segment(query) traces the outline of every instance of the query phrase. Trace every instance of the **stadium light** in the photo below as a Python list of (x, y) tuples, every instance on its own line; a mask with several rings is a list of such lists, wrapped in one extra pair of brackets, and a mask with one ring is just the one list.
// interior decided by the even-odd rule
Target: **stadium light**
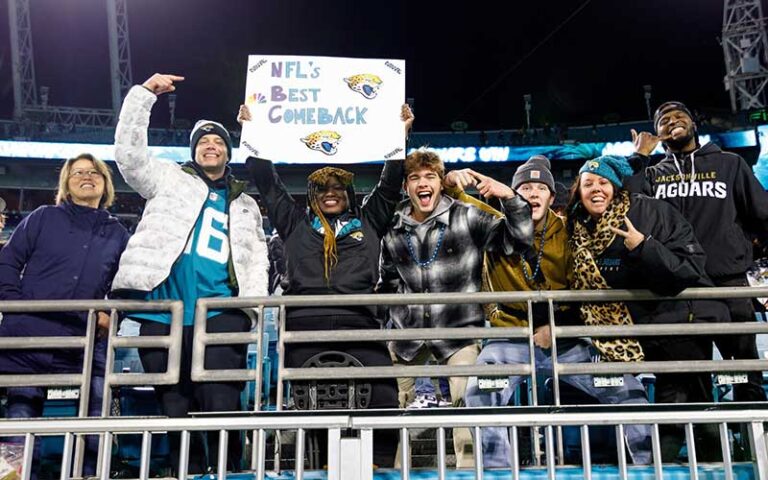
[(643, 86), (644, 92), (644, 96), (646, 105), (648, 120), (652, 120), (651, 102), (652, 92), (652, 86), (650, 85), (645, 85)]
[(531, 115), (530, 117), (532, 106), (532, 95), (530, 94), (523, 95), (525, 113), (526, 111), (526, 122), (527, 130), (531, 131)]
[(168, 94), (168, 102), (170, 117), (170, 127), (173, 128), (175, 127), (175, 114), (177, 95), (175, 94)]

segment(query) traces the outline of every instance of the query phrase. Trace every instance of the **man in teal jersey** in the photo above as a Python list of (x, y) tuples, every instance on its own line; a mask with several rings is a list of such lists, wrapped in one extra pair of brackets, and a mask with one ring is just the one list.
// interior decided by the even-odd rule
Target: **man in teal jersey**
[[(267, 295), (268, 271), (267, 251), (260, 210), (254, 199), (244, 193), (245, 184), (234, 179), (227, 164), (231, 157), (231, 141), (228, 131), (219, 123), (203, 119), (195, 124), (190, 137), (192, 161), (180, 165), (151, 158), (147, 146), (147, 132), (151, 109), (158, 95), (175, 90), (175, 83), (184, 79), (176, 75), (155, 74), (142, 85), (133, 87), (126, 96), (115, 135), (117, 164), (127, 183), (147, 200), (143, 217), (123, 254), (113, 287), (117, 295), (150, 300), (182, 300), (184, 304), (184, 325), (180, 382), (175, 385), (154, 387), (164, 414), (173, 417), (186, 416), (189, 411), (230, 411), (240, 409), (240, 382), (194, 383), (190, 379), (195, 303), (200, 298)], [(219, 345), (206, 348), (205, 369), (242, 369), (246, 363), (246, 345)], [(201, 436), (193, 436), (190, 448), (189, 473), (198, 473), (217, 466), (218, 434), (208, 434), (207, 449)], [(208, 311), (208, 332), (245, 332), (251, 328), (251, 318), (242, 309)], [(140, 335), (167, 335), (170, 328), (170, 314), (161, 312), (130, 314), (141, 323)], [(167, 351), (163, 349), (139, 349), (145, 372), (157, 373), (166, 371)], [(242, 451), (239, 432), (231, 432), (229, 437), (228, 470), (239, 470)], [(171, 435), (171, 466), (178, 467), (179, 434)]]

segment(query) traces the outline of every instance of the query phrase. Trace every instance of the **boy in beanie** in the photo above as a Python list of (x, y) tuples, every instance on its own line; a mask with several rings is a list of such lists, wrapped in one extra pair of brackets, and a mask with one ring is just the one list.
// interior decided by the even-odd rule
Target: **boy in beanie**
[[(690, 222), (706, 254), (706, 272), (716, 286), (748, 286), (746, 273), (753, 260), (751, 237), (768, 233), (768, 194), (743, 158), (735, 154), (723, 151), (713, 143), (699, 146), (695, 122), (689, 109), (682, 102), (663, 103), (656, 111), (654, 117), (655, 136), (648, 132), (632, 133), (636, 153), (629, 158), (633, 168), (644, 180), (644, 192), (671, 204)], [(715, 342), (724, 359), (758, 359), (755, 334), (750, 334), (716, 336)], [(762, 372), (748, 372), (748, 382), (734, 385), (734, 396), (736, 401), (762, 401), (767, 399), (762, 386)], [(752, 299), (727, 299), (733, 322), (752, 322), (756, 320)], [(650, 155), (661, 140), (666, 156), (655, 165), (650, 166)]]
[[(519, 254), (505, 255), (500, 252), (487, 253), (486, 264), (491, 291), (518, 291), (561, 290), (570, 288), (573, 266), (564, 219), (550, 209), (555, 199), (555, 184), (549, 161), (545, 156), (535, 155), (519, 167), (513, 176), (512, 188), (530, 204), (534, 228), (533, 250), (526, 255)], [(552, 366), (551, 333), (546, 304), (536, 302), (533, 309), (533, 325), (529, 326), (527, 304), (501, 304), (492, 310), (490, 321), (492, 326), (505, 327), (528, 326), (532, 328), (537, 372), (551, 373)], [(634, 376), (626, 375), (623, 387), (596, 388), (591, 375), (560, 377), (562, 381), (604, 403), (634, 404), (647, 403), (643, 387)], [(525, 378), (520, 376), (510, 376), (505, 386), (485, 386), (485, 379), (470, 378), (467, 386), (466, 403), (471, 407), (508, 405), (516, 388)], [(512, 364), (529, 364), (530, 360), (528, 341), (521, 339), (499, 340), (487, 341), (477, 360), (477, 365)], [(511, 455), (507, 428), (483, 428), (483, 464), (487, 467), (509, 467)], [(640, 425), (628, 425), (625, 431), (633, 463), (644, 464), (650, 462), (649, 427)], [(558, 360), (571, 363), (591, 363), (590, 343), (582, 339), (562, 339), (557, 344)], [(578, 311), (569, 304), (555, 306), (555, 321), (557, 325), (579, 325)], [(456, 199), (498, 215), (493, 208), (459, 190)], [(446, 179), (446, 186), (457, 187), (459, 172), (451, 172)], [(470, 175), (475, 172), (464, 170)]]
[[(285, 245), (288, 285), (283, 295), (325, 295), (373, 293), (377, 281), (381, 242), (401, 196), (400, 190), (403, 174), (403, 160), (387, 160), (378, 183), (360, 206), (356, 201), (352, 173), (338, 167), (328, 166), (315, 171), (308, 176), (307, 206), (299, 205), (288, 192), (271, 161), (252, 157), (246, 163), (271, 222)], [(374, 307), (310, 306), (287, 309), (286, 326), (287, 331), (374, 329), (382, 328)], [(387, 347), (382, 342), (318, 343), (308, 344), (288, 344), (285, 349), (285, 367), (299, 368), (311, 366), (314, 359), (330, 351), (342, 352), (365, 366), (392, 366)], [(366, 380), (370, 394), (366, 398), (361, 387), (352, 408), (397, 408), (397, 391), (394, 379)], [(373, 462), (381, 467), (393, 464), (398, 439), (396, 431), (375, 430)], [(414, 118), (409, 106), (403, 104), (401, 115), (406, 137)], [(242, 105), (238, 118), (239, 122), (250, 121), (250, 111)], [(317, 439), (324, 445), (324, 436)]]
[[(231, 157), (231, 138), (221, 123), (205, 120), (196, 123), (190, 137), (191, 161), (181, 166), (151, 158), (147, 148), (147, 131), (152, 106), (159, 95), (175, 90), (175, 84), (184, 78), (175, 75), (155, 74), (142, 85), (132, 87), (124, 102), (115, 134), (116, 162), (127, 183), (148, 201), (143, 215), (120, 260), (119, 269), (112, 285), (116, 295), (149, 300), (182, 300), (184, 304), (183, 334), (179, 384), (155, 386), (156, 396), (164, 414), (170, 417), (185, 417), (189, 411), (231, 411), (240, 409), (241, 382), (193, 383), (190, 377), (195, 305), (198, 298), (247, 296), (267, 296), (268, 270), (267, 250), (259, 206), (245, 192), (245, 184), (234, 179), (227, 165)], [(212, 432), (207, 435), (207, 447), (203, 435), (192, 433), (188, 472), (199, 473), (218, 466), (218, 433)], [(206, 369), (245, 369), (247, 345), (217, 345), (206, 348), (205, 365)], [(252, 326), (251, 312), (235, 310), (209, 310), (207, 323), (209, 332), (248, 332)], [(141, 323), (141, 336), (167, 335), (170, 330), (170, 314), (163, 312), (142, 312), (129, 315)], [(146, 373), (166, 372), (167, 350), (143, 348), (138, 351)], [(228, 470), (239, 471), (242, 451), (239, 431), (229, 433)], [(180, 434), (170, 433), (171, 465), (180, 475), (187, 471), (187, 465), (179, 465)]]

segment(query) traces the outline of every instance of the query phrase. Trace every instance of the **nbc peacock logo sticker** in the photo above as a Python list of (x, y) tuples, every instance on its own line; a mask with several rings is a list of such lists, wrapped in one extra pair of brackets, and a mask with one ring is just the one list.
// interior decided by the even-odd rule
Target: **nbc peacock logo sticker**
[(383, 82), (379, 76), (371, 74), (357, 74), (343, 79), (351, 90), (359, 93), (367, 99), (372, 99), (376, 97)]
[(267, 99), (266, 98), (263, 94), (259, 93), (254, 93), (250, 95), (249, 95), (246, 100), (246, 104), (250, 105), (255, 104), (262, 104), (266, 103)]
[(335, 154), (338, 149), (338, 144), (341, 139), (341, 135), (335, 131), (327, 130), (320, 130), (312, 133), (303, 138), (299, 139), (311, 150), (314, 150), (330, 156)]

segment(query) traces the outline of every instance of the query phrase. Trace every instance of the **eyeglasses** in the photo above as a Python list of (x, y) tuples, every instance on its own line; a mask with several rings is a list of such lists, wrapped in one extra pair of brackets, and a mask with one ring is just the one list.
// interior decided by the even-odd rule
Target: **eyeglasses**
[(70, 173), (69, 178), (75, 178), (96, 177), (103, 177), (103, 174), (97, 170), (75, 170)]

